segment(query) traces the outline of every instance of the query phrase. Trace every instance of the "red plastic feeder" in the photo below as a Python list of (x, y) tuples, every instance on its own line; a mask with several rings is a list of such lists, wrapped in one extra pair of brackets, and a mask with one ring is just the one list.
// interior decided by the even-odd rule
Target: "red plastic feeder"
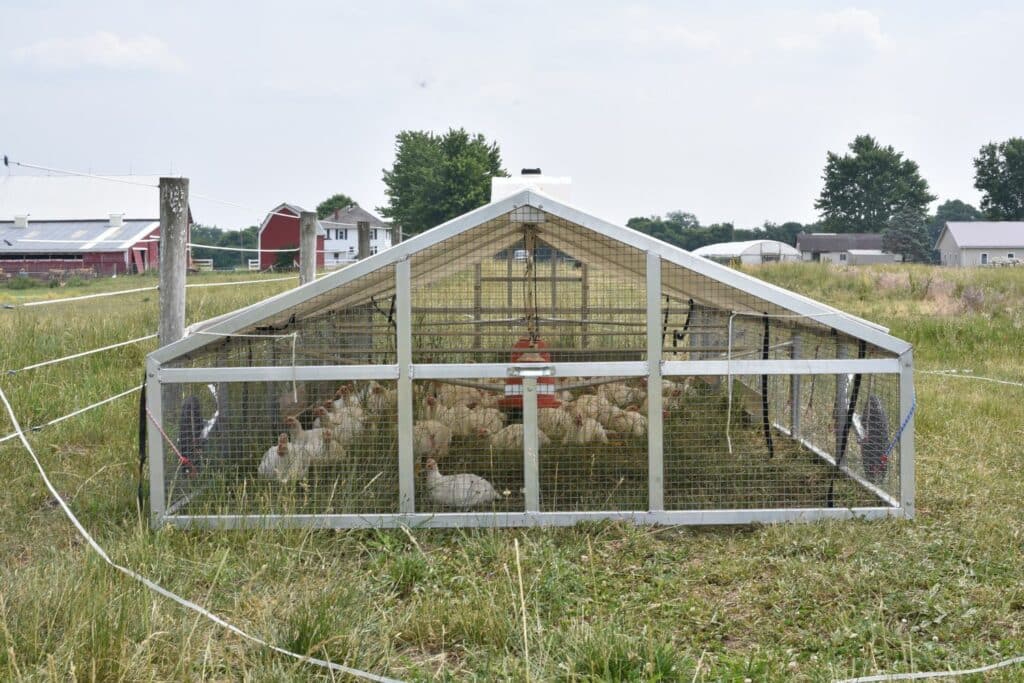
[[(511, 355), (511, 363), (526, 363), (530, 362), (545, 363), (551, 363), (551, 353), (544, 351), (546, 344), (541, 340), (532, 340), (528, 337), (521, 337), (513, 346), (513, 351)], [(557, 408), (561, 405), (555, 394), (556, 379), (550, 376), (537, 377), (537, 386), (538, 394), (537, 398), (538, 408)], [(505, 397), (499, 400), (498, 405), (505, 409), (522, 409), (522, 395), (523, 391), (522, 378), (518, 377), (511, 377), (506, 380), (505, 389)]]

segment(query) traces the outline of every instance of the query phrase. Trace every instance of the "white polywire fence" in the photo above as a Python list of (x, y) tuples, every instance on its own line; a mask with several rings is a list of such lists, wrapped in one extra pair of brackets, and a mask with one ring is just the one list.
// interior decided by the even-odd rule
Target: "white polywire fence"
[[(20, 307), (25, 308), (64, 303), (124, 295), (159, 290), (158, 286), (137, 288), (54, 299), (50, 299), (16, 304), (4, 304), (2, 308), (11, 309)], [(225, 286), (263, 284), (299, 279), (296, 275), (286, 277), (236, 281), (229, 281), (210, 283), (198, 283), (186, 284), (185, 288), (200, 288)]]
[(308, 663), (337, 672), (381, 683), (402, 683), (398, 679), (394, 679), (338, 664), (330, 661), (296, 653), (272, 644), (243, 630), (196, 603), (180, 596), (135, 571), (113, 561), (103, 547), (99, 545), (75, 515), (66, 501), (53, 485), (42, 464), (21, 428), (14, 411), (4, 391), (0, 387), (0, 398), (11, 422), (15, 429), (15, 435), (29, 454), (45, 485), (53, 499), (58, 503), (65, 515), (94, 552), (109, 566), (144, 585), (149, 589), (202, 616), (216, 624), (247, 640), (304, 663)]

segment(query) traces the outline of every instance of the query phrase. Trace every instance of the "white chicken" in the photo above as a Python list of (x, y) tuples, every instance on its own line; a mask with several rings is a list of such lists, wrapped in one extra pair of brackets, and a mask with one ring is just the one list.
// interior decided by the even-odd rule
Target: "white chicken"
[(343, 446), (350, 445), (363, 430), (364, 426), (362, 409), (358, 407), (345, 408), (336, 412), (327, 411), (325, 407), (319, 407), (314, 411), (317, 416), (313, 424), (313, 428), (331, 428), (334, 440)]
[(373, 381), (365, 401), (367, 411), (374, 415), (382, 415), (387, 413), (394, 414), (397, 410), (397, 390), (393, 389), (388, 389)]
[(449, 384), (440, 384), (437, 390), (437, 398), (444, 407), (454, 407), (460, 405), (468, 407), (479, 404), (482, 399), (482, 392), (476, 388)]
[(472, 407), (479, 408), (498, 408), (499, 402), (501, 399), (501, 395), (495, 391), (480, 391), (481, 396), (478, 403)]
[(630, 409), (617, 411), (611, 418), (608, 423), (607, 428), (612, 431), (631, 436), (641, 437), (645, 435), (647, 430), (647, 418), (636, 410), (636, 406), (631, 406)]
[(425, 464), (426, 474), (426, 489), (429, 496), (432, 501), (441, 505), (458, 508), (466, 509), (486, 504), (502, 498), (487, 480), (477, 475), (468, 473), (448, 475), (442, 475), (439, 471), (436, 461), (432, 458), (428, 458)]
[(287, 434), (281, 433), (277, 444), (267, 449), (258, 468), (259, 477), (285, 482), (303, 479), (307, 476), (310, 464), (310, 460), (305, 449), (292, 447), (289, 443)]
[(585, 395), (580, 397), (567, 408), (574, 418), (578, 417), (594, 419), (603, 425), (612, 417), (617, 409), (610, 401), (603, 396), (599, 395)]
[(334, 461), (340, 461), (344, 459), (346, 454), (346, 446), (348, 442), (344, 442), (338, 431), (328, 428), (324, 428), (323, 433), (323, 449), (320, 453), (313, 455), (313, 459), (327, 462)]
[(574, 420), (576, 428), (568, 440), (577, 444), (600, 443), (608, 443), (609, 441), (605, 430), (601, 423), (592, 418), (585, 417), (581, 415), (577, 415)]
[(441, 422), (434, 419), (415, 423), (413, 432), (414, 450), (415, 457), (436, 456), (442, 456), (448, 453), (452, 435), (451, 429)]
[(477, 407), (469, 412), (469, 414), (463, 420), (467, 429), (465, 435), (470, 435), (489, 436), (498, 432), (504, 427), (505, 415), (500, 411), (494, 408)]
[[(496, 450), (522, 450), (524, 442), (524, 429), (522, 424), (512, 424), (493, 434), (490, 438), (490, 446)], [(539, 446), (546, 446), (550, 444), (551, 440), (542, 430), (538, 429), (538, 442)]]
[(323, 428), (304, 429), (298, 419), (294, 416), (290, 416), (285, 419), (285, 423), (289, 430), (291, 441), (293, 445), (302, 447), (308, 451), (313, 452), (322, 451), (324, 446), (323, 439)]
[(345, 408), (361, 408), (360, 402), (358, 397), (350, 385), (345, 384), (340, 386), (336, 392), (335, 399), (332, 403), (331, 409), (336, 411)]
[(631, 387), (625, 383), (617, 382), (603, 384), (598, 386), (598, 395), (602, 396), (615, 406), (622, 408), (640, 401), (644, 398), (645, 393), (642, 389)]
[(563, 440), (574, 429), (573, 417), (566, 409), (560, 408), (540, 408), (538, 411), (538, 425), (540, 430), (554, 439)]

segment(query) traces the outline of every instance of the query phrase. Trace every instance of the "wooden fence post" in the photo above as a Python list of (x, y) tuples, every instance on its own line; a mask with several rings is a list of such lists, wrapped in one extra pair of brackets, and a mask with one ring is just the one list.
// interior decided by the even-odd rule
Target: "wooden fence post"
[(316, 236), (317, 216), (316, 212), (304, 211), (300, 213), (300, 247), (299, 258), (300, 262), (299, 275), (300, 285), (306, 284), (315, 280), (317, 259), (316, 248), (317, 241)]
[(358, 259), (361, 260), (367, 258), (370, 254), (370, 229), (369, 222), (363, 221), (357, 221), (358, 241)]
[(159, 345), (164, 346), (184, 337), (185, 319), (185, 291), (187, 263), (187, 238), (189, 214), (189, 178), (179, 178), (161, 177), (159, 181), (160, 213), (159, 286), (159, 301), (160, 315), (158, 327)]

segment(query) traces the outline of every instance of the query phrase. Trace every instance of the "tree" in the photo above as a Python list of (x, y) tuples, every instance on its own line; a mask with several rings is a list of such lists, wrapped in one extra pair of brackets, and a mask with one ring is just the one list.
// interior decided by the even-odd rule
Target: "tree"
[(933, 248), (946, 222), (969, 222), (982, 220), (983, 216), (981, 212), (973, 206), (960, 200), (948, 200), (938, 206), (934, 215), (930, 217), (926, 226), (931, 244)]
[(825, 230), (837, 232), (879, 232), (885, 228), (897, 213), (909, 213), (923, 221), (927, 213), (927, 205), (936, 198), (929, 192), (928, 183), (920, 176), (917, 164), (890, 146), (881, 147), (871, 135), (860, 135), (848, 146), (852, 153), (841, 156), (829, 151), (823, 178), (825, 183), (815, 206), (821, 213)]
[(643, 232), (668, 243), (688, 250), (692, 250), (708, 244), (731, 241), (733, 239), (734, 227), (732, 223), (718, 223), (703, 227), (693, 214), (680, 211), (668, 212), (665, 218), (656, 215), (648, 217), (635, 217), (627, 220), (627, 227)]
[(973, 161), (975, 169), (975, 187), (983, 193), (981, 208), (987, 218), (994, 220), (1024, 220), (1024, 138), (1011, 138), (1004, 142), (987, 144), (980, 149), (979, 154)]
[[(258, 226), (252, 226), (239, 230), (224, 230), (214, 226), (205, 226), (196, 224), (191, 227), (191, 239), (193, 243), (224, 247), (253, 249), (257, 248), (258, 236)], [(217, 249), (205, 249), (201, 247), (192, 247), (192, 258), (213, 259), (213, 265), (215, 269), (229, 269), (237, 266), (244, 267), (247, 259), (256, 257), (256, 252), (235, 250), (229, 251)]]
[(389, 204), (377, 210), (401, 227), (405, 235), (416, 234), (489, 202), (491, 177), (509, 175), (502, 167), (500, 149), (496, 143), (489, 143), (482, 134), (471, 135), (460, 127), (440, 135), (427, 131), (402, 131), (396, 136), (395, 159), (392, 169), (382, 172)]
[(319, 219), (325, 219), (339, 209), (343, 209), (351, 205), (358, 204), (354, 200), (347, 195), (342, 193), (336, 193), (316, 206), (316, 210)]
[(918, 262), (927, 263), (932, 260), (933, 245), (929, 240), (926, 224), (914, 208), (904, 208), (891, 217), (886, 227), (882, 232), (883, 250), (890, 253), (902, 254), (905, 262)]

